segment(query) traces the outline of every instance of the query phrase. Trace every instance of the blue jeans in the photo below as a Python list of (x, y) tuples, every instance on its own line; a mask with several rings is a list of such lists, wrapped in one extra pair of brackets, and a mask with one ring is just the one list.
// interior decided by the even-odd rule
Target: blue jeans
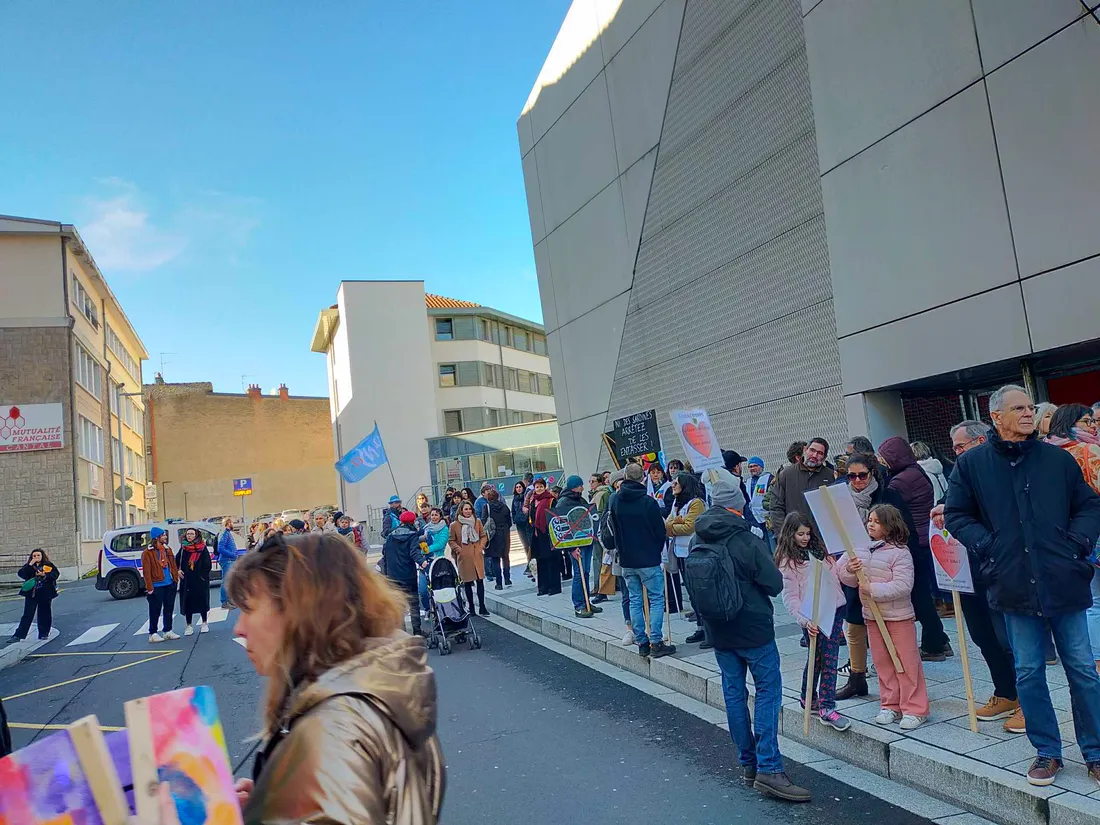
[(1093, 604), (1086, 612), (1088, 629), (1093, 660), (1100, 661), (1100, 571), (1094, 570), (1091, 586)]
[(581, 579), (581, 570), (578, 564), (582, 565), (585, 572), (584, 578), (588, 580), (588, 572), (591, 568), (593, 550), (591, 545), (580, 549), (581, 562), (570, 556), (573, 568), (572, 590), (571, 595), (574, 609), (578, 611), (586, 609), (586, 604), (584, 589)]
[(222, 575), (220, 591), (220, 598), (223, 605), (229, 601), (226, 589), (226, 584), (230, 570), (236, 559), (223, 558), (219, 560)]
[(644, 568), (623, 568), (622, 572), (629, 591), (630, 609), (630, 619), (636, 645), (647, 643), (645, 628), (645, 615), (643, 607), (643, 586), (648, 597), (650, 628), (649, 642), (655, 644), (663, 641), (663, 625), (665, 601), (664, 584), (664, 573), (660, 566)]
[[(734, 650), (714, 650), (721, 673), (723, 692), (731, 738), (739, 750), (739, 763), (744, 767), (756, 767), (760, 773), (770, 774), (781, 773), (784, 769), (777, 738), (782, 695), (780, 659), (775, 640), (757, 648)], [(755, 686), (755, 720), (750, 717), (746, 684), (746, 670), (752, 673)]]
[(1052, 633), (1057, 651), (1068, 679), (1076, 738), (1086, 762), (1100, 760), (1100, 676), (1097, 672), (1090, 645), (1086, 611), (1062, 615), (1042, 617), (1005, 614), (1006, 630), (1014, 654), (1018, 696), (1025, 717), (1028, 737), (1039, 756), (1062, 759), (1062, 744), (1057, 719), (1051, 700), (1046, 678), (1044, 643), (1048, 633)]
[(426, 612), (430, 610), (430, 605), (428, 587), (427, 571), (423, 570), (418, 572), (418, 589), (421, 609)]

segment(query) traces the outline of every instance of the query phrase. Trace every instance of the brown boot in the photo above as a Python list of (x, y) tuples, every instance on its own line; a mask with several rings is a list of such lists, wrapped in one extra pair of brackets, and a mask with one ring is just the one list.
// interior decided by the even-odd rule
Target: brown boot
[(869, 693), (866, 674), (852, 671), (845, 686), (836, 693), (836, 700), (841, 701), (853, 698), (868, 696)]

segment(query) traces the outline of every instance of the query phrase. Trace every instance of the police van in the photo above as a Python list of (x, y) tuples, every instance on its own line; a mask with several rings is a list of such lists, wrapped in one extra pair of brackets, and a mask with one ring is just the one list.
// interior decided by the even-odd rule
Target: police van
[(150, 532), (155, 526), (166, 531), (171, 552), (177, 555), (182, 545), (184, 533), (189, 529), (197, 530), (211, 555), (212, 565), (210, 580), (212, 585), (221, 582), (222, 575), (220, 566), (216, 558), (217, 541), (220, 530), (208, 522), (179, 521), (170, 519), (165, 521), (134, 525), (110, 531), (104, 534), (102, 547), (99, 553), (96, 589), (108, 591), (115, 599), (126, 599), (144, 593), (145, 587), (141, 567), (141, 555), (146, 548), (152, 546)]

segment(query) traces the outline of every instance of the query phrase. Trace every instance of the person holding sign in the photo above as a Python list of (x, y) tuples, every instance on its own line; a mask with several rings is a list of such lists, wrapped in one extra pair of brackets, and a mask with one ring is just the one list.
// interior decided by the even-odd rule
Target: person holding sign
[[(591, 618), (597, 613), (602, 613), (602, 608), (592, 605), (587, 597), (587, 571), (591, 571), (594, 537), (588, 544), (567, 548), (572, 568), (572, 580), (571, 597), (576, 618)], [(563, 492), (550, 509), (551, 515), (573, 521), (579, 518), (583, 519), (591, 506), (583, 498), (583, 481), (578, 475), (570, 475), (565, 482)], [(585, 520), (591, 523), (590, 517)]]
[(848, 586), (859, 586), (858, 573), (865, 570), (868, 581), (860, 590), (865, 621), (875, 618), (867, 605), (872, 600), (877, 604), (905, 672), (899, 672), (895, 667), (877, 622), (867, 621), (866, 625), (872, 658), (879, 676), (881, 710), (874, 722), (884, 726), (899, 722), (902, 730), (914, 730), (929, 719), (930, 707), (916, 634), (915, 615), (910, 597), (914, 579), (914, 561), (908, 546), (909, 530), (899, 510), (891, 505), (876, 505), (870, 510), (867, 522), (867, 532), (872, 541), (870, 547), (854, 547), (855, 559), (843, 556), (836, 567), (840, 580)]
[[(851, 722), (836, 711), (836, 683), (840, 642), (843, 637), (845, 598), (835, 572), (835, 563), (809, 519), (801, 513), (790, 513), (782, 525), (774, 560), (783, 577), (783, 602), (788, 611), (809, 634), (817, 637), (814, 666), (814, 689), (810, 698), (806, 697), (806, 680), (804, 671), (802, 704), (810, 700), (812, 710), (817, 711), (820, 722), (839, 731), (849, 730)], [(811, 557), (824, 566), (816, 606), (813, 598), (815, 570)], [(826, 619), (825, 632), (821, 632), (815, 618)], [(830, 608), (821, 611), (822, 604)]]

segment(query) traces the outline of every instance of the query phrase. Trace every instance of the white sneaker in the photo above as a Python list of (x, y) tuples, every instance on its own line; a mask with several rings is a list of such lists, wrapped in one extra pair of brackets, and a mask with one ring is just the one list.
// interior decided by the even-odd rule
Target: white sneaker
[(149, 636), (149, 643), (160, 643), (165, 641), (165, 637), (158, 633), (154, 633)]
[(209, 628), (208, 623), (204, 622), (203, 622), (200, 629), (200, 633), (207, 633), (209, 632)]
[(164, 639), (169, 640), (178, 640), (182, 637), (178, 634), (173, 631), (169, 630), (164, 635)]
[(908, 731), (914, 730), (919, 727), (927, 721), (927, 717), (923, 716), (908, 715), (904, 715), (900, 723), (899, 727), (901, 730)]
[(634, 645), (635, 643), (634, 635), (632, 630), (625, 630), (622, 640), (622, 645), (627, 646)]
[(194, 634), (194, 630), (192, 625), (188, 624), (186, 627), (184, 635), (186, 636), (190, 636)]
[(898, 712), (883, 708), (876, 717), (874, 721), (877, 725), (885, 726), (893, 724), (902, 719), (902, 715)]

